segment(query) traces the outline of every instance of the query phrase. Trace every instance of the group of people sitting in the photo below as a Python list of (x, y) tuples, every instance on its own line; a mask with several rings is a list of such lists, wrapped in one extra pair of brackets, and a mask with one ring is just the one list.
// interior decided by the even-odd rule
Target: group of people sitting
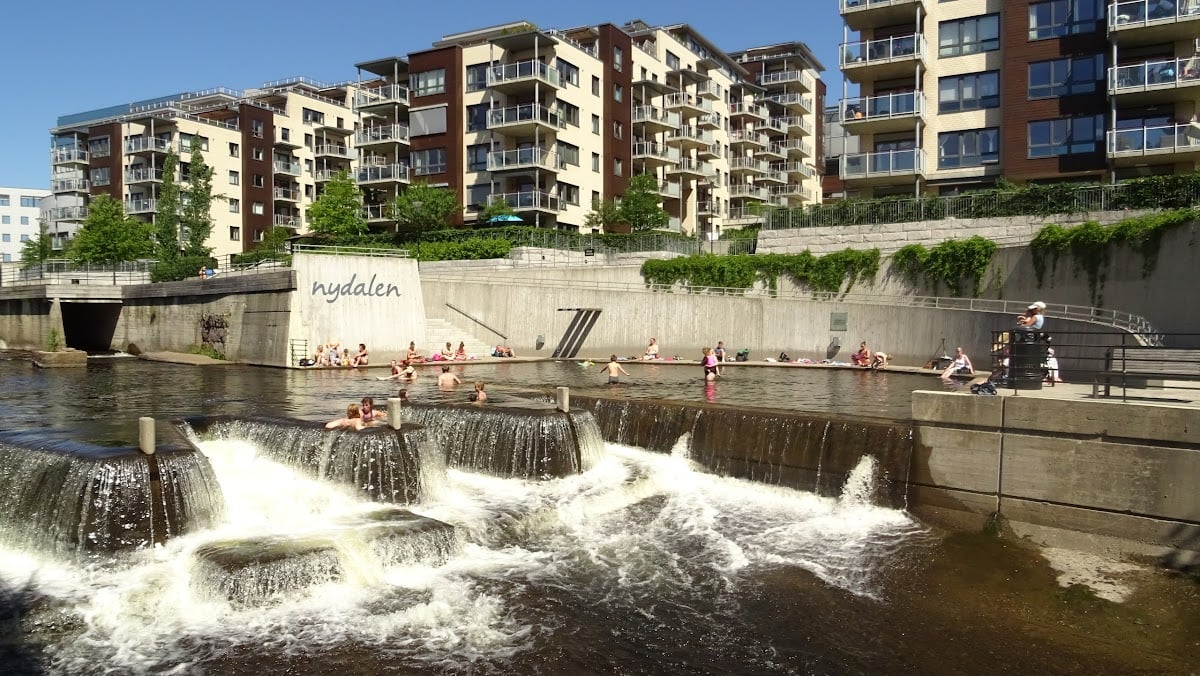
[(349, 348), (341, 348), (338, 342), (331, 342), (323, 345), (319, 345), (311, 358), (301, 360), (299, 365), (306, 367), (348, 367), (353, 368), (369, 366), (369, 354), (365, 344), (359, 343), (357, 352), (351, 354)]
[(872, 351), (869, 347), (866, 341), (862, 341), (857, 352), (851, 356), (851, 363), (856, 366), (867, 367), (874, 369), (886, 367), (893, 357), (889, 354), (881, 351)]

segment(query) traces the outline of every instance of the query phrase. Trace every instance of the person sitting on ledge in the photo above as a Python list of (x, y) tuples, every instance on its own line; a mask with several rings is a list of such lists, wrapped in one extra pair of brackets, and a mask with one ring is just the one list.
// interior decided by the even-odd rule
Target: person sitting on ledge
[(493, 357), (513, 357), (515, 356), (514, 352), (511, 348), (504, 345), (496, 345), (496, 346), (492, 354)]
[(1041, 331), (1044, 325), (1044, 317), (1043, 313), (1046, 307), (1045, 302), (1037, 301), (1026, 308), (1026, 312), (1018, 317), (1017, 323), (1020, 328), (1030, 331)]
[(364, 367), (368, 365), (368, 352), (364, 343), (359, 343), (358, 350), (351, 360), (351, 366), (356, 367)]
[(330, 422), (325, 425), (325, 429), (351, 429), (357, 431), (361, 431), (364, 427), (359, 404), (352, 403), (348, 406), (346, 416)]
[(454, 354), (451, 342), (447, 341), (444, 347), (437, 356), (439, 361), (448, 361), (453, 360)]
[(866, 342), (862, 341), (858, 350), (855, 354), (851, 356), (852, 365), (865, 367), (870, 364), (872, 356), (870, 351)]
[(649, 342), (648, 346), (643, 356), (643, 360), (655, 360), (659, 358), (659, 347), (655, 338), (652, 337)]
[(964, 375), (974, 374), (973, 367), (970, 360), (964, 352), (962, 347), (957, 347), (955, 356), (952, 362), (941, 374), (941, 378), (948, 381), (953, 374)]
[(414, 341), (410, 341), (410, 344), (405, 362), (408, 364), (425, 363), (425, 359), (416, 349)]
[(456, 351), (454, 352), (453, 359), (457, 361), (464, 360), (468, 360), (468, 355), (465, 348), (465, 342), (460, 341), (460, 343)]

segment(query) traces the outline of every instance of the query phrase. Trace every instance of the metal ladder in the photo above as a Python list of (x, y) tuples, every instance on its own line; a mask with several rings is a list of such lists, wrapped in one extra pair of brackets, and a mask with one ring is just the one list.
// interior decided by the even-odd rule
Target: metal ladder
[(301, 360), (308, 357), (308, 343), (307, 339), (289, 339), (290, 363), (291, 366), (298, 366)]

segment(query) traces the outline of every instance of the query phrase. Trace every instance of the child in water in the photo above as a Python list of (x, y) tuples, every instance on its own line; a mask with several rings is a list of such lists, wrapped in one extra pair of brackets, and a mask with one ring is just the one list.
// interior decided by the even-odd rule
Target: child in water
[(630, 375), (617, 361), (617, 357), (614, 353), (610, 358), (610, 362), (607, 364), (608, 384), (614, 384), (619, 383), (619, 374)]

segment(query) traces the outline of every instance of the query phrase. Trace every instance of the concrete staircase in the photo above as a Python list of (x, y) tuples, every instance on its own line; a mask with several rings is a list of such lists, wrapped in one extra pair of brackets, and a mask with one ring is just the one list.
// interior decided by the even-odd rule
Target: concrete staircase
[(500, 338), (496, 336), (496, 341), (490, 344), (482, 342), (469, 331), (447, 320), (426, 317), (425, 342), (418, 345), (418, 350), (427, 357), (434, 352), (439, 351), (443, 348), (446, 342), (450, 342), (453, 350), (457, 350), (459, 342), (464, 342), (467, 354), (477, 357), (489, 356), (497, 343), (502, 342)]

